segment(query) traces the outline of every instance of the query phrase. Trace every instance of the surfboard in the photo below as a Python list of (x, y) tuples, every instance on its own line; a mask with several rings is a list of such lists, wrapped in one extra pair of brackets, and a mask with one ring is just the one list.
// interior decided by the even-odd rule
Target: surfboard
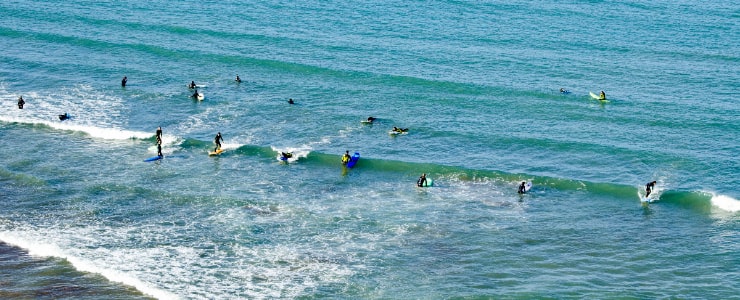
[(197, 100), (201, 101), (204, 100), (204, 94), (202, 93), (198, 93)]
[(400, 132), (398, 131), (391, 130), (387, 133), (389, 133), (389, 135), (404, 135), (408, 134), (408, 130)]
[(355, 152), (351, 157), (349, 161), (346, 165), (347, 168), (353, 168), (359, 160), (360, 156), (359, 152)]
[(525, 184), (525, 188), (524, 191), (527, 192), (532, 188), (532, 182), (530, 182), (532, 181), (528, 182)]
[(425, 183), (420, 187), (429, 187), (433, 186), (433, 181), (432, 179), (427, 177)]
[(589, 93), (589, 94), (593, 99), (601, 101), (607, 101), (607, 99), (601, 99), (600, 96), (595, 94), (596, 93), (590, 92)]
[[(201, 85), (197, 84), (196, 83), (195, 88), (205, 88), (208, 86), (206, 85)], [(191, 89), (192, 89), (192, 88), (189, 83), (186, 86)]]
[(219, 150), (209, 152), (209, 156), (212, 156), (219, 155), (225, 151), (222, 149), (217, 149)]
[(288, 161), (289, 158), (292, 158), (292, 153), (285, 153), (289, 155), (288, 157), (284, 157), (280, 152), (278, 155), (278, 160), (284, 161)]
[(363, 123), (361, 124), (372, 124), (373, 122), (374, 121), (363, 120), (359, 122)]
[(146, 162), (150, 162), (158, 160), (163, 159), (163, 156), (153, 156), (155, 157), (151, 157), (144, 160)]

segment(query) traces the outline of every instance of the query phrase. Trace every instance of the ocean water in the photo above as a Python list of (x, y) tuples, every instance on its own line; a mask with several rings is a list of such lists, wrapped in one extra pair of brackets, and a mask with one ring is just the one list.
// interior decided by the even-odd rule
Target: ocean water
[[(740, 159), (740, 24), (740, 4), (730, 1), (516, 1), (354, 2), (338, 1), (34, 1), (0, 1), (0, 100), (0, 297), (11, 299), (264, 299), (621, 298), (737, 299), (740, 294)], [(162, 126), (164, 160), (143, 162), (156, 154), (154, 131)], [(357, 167), (345, 169), (339, 161), (345, 151), (362, 154)], [(639, 203), (645, 184), (657, 180), (652, 204)], [(221, 156), (209, 156), (217, 131), (225, 138)], [(422, 172), (435, 181), (433, 187), (417, 188), (414, 181)], [(195, 102), (186, 86), (193, 80), (206, 99)], [(534, 183), (529, 194), (516, 194), (522, 180)], [(609, 101), (591, 100), (589, 93), (604, 90)], [(410, 129), (407, 135), (389, 135), (393, 126)], [(279, 151), (295, 154), (287, 163), (277, 160)], [(359, 122), (369, 116), (378, 118), (371, 126)], [(21, 111), (15, 103), (20, 95), (27, 103)], [(73, 118), (60, 122), (57, 116), (66, 112)]]

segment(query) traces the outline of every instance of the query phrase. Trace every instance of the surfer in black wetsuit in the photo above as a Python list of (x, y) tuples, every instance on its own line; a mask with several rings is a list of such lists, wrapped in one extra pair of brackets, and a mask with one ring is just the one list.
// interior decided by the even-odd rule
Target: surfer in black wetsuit
[(419, 178), (417, 181), (417, 185), (418, 187), (422, 187), (426, 186), (427, 182), (426, 175), (424, 172)]
[(121, 82), (122, 87), (125, 87), (127, 83), (127, 78), (128, 77), (124, 76)]
[(281, 157), (285, 160), (286, 160), (292, 157), (292, 153), (281, 152)]
[(235, 81), (238, 83), (241, 83), (242, 81), (237, 73)]
[(371, 123), (375, 120), (376, 120), (376, 118), (371, 116), (367, 118), (367, 121)]
[(519, 185), (518, 192), (520, 194), (524, 194), (526, 191), (526, 184), (527, 183), (523, 182)]
[(162, 131), (161, 126), (157, 128), (155, 136), (156, 136), (156, 140), (158, 145), (162, 143)]
[(221, 141), (223, 141), (223, 139), (220, 132), (218, 132), (216, 136), (214, 141), (216, 145), (216, 149), (215, 147), (214, 152), (220, 149), (221, 149)]
[(191, 89), (195, 89), (196, 87), (196, 83), (195, 85), (194, 81), (190, 81), (192, 82), (187, 86)]
[(288, 102), (290, 104), (295, 104), (294, 100), (291, 98), (290, 98)]
[(18, 101), (18, 105), (19, 109), (23, 109), (23, 107), (25, 103), (24, 98), (23, 100), (22, 96), (19, 96)]
[(58, 115), (58, 116), (61, 122), (62, 121), (69, 119), (70, 117), (68, 113), (66, 113), (64, 114)]
[(194, 93), (194, 94), (190, 97), (195, 98), (197, 99), (199, 95), (198, 90), (197, 92), (197, 88)]
[(646, 184), (646, 193), (645, 197), (647, 198), (651, 193), (656, 183), (656, 181), (653, 181)]

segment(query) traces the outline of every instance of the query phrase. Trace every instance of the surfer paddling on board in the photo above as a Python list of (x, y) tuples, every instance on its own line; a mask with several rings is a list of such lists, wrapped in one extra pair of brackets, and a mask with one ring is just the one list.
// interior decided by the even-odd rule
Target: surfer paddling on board
[(25, 103), (24, 98), (23, 100), (22, 96), (19, 96), (18, 101), (18, 105), (19, 109), (23, 109), (23, 107)]
[(426, 173), (423, 173), (419, 178), (417, 181), (417, 186), (420, 187), (425, 187), (427, 184)]
[(604, 91), (601, 91), (599, 96), (599, 100), (606, 100), (606, 96)]
[(351, 157), (348, 152), (348, 150), (347, 150), (344, 155), (343, 155), (341, 160), (343, 165), (345, 165), (350, 161)]
[(220, 149), (221, 149), (221, 143), (223, 140), (222, 136), (220, 132), (218, 132), (216, 136), (214, 141), (216, 145), (216, 149), (215, 147), (214, 152), (215, 152)]
[(375, 119), (376, 121), (376, 118), (371, 116), (367, 118), (367, 122), (372, 123)]
[(127, 78), (128, 77), (124, 76), (121, 82), (121, 86), (124, 87), (126, 86), (127, 82)]
[(524, 194), (526, 191), (526, 182), (523, 181), (519, 186), (518, 191), (519, 194)]
[(651, 193), (653, 188), (655, 187), (656, 181), (653, 181), (646, 184), (646, 193), (645, 198), (647, 198)]

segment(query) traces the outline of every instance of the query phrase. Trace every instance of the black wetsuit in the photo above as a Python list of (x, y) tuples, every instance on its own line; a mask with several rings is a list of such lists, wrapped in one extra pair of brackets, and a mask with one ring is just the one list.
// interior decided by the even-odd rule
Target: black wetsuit
[(125, 87), (127, 82), (127, 77), (124, 76), (124, 77), (121, 82), (122, 87)]
[(162, 131), (161, 129), (157, 129), (156, 134), (156, 136), (157, 144), (161, 144), (162, 142)]
[(19, 109), (23, 109), (23, 107), (25, 103), (25, 101), (21, 98), (23, 97), (19, 98), (18, 103), (18, 105)]
[(221, 143), (220, 143), (223, 139), (220, 133), (216, 135), (215, 140), (216, 147), (214, 151), (215, 151), (221, 148)]
[(161, 150), (162, 150), (161, 145), (162, 144), (158, 144), (157, 147), (158, 150), (157, 155), (161, 157), (163, 156)]
[(647, 184), (646, 185), (646, 196), (644, 197), (648, 197), (651, 193), (653, 188), (654, 188), (656, 181), (655, 183), (654, 181)]
[(426, 178), (425, 176), (421, 176), (417, 181), (417, 186), (420, 187), (424, 187), (427, 181), (426, 182)]
[(524, 182), (520, 184), (518, 191), (519, 194), (522, 194), (526, 192), (526, 187)]

